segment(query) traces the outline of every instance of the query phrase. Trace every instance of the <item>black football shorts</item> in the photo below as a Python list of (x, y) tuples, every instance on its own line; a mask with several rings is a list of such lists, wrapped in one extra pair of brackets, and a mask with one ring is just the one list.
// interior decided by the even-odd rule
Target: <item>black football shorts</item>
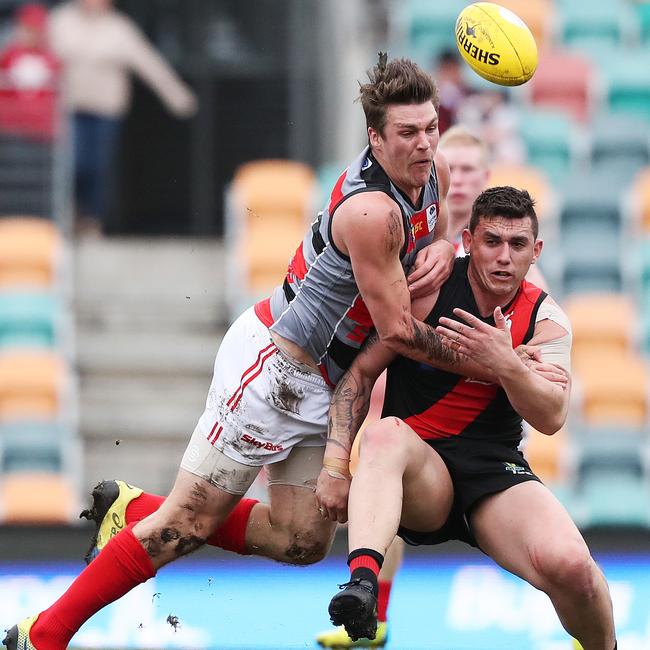
[(468, 522), (468, 516), (472, 509), (485, 497), (502, 491), (517, 484), (532, 480), (540, 482), (515, 444), (500, 442), (468, 439), (456, 436), (452, 438), (425, 440), (442, 458), (450, 474), (454, 489), (454, 499), (451, 512), (445, 524), (437, 531), (427, 532), (413, 531), (400, 526), (397, 533), (407, 543), (413, 545), (435, 545), (451, 540), (460, 540), (478, 548), (478, 546)]

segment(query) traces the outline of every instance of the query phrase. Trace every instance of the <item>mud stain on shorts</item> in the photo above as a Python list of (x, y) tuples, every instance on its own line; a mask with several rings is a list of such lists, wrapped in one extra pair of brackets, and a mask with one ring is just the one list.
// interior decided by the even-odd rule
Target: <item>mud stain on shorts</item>
[(278, 409), (295, 414), (299, 414), (299, 405), (305, 396), (304, 390), (292, 384), (285, 379), (276, 380), (271, 397), (273, 403)]

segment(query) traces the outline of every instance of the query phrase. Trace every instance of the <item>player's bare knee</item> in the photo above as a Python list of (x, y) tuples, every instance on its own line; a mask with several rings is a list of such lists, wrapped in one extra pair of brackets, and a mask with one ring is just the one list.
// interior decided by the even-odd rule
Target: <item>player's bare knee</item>
[(556, 549), (545, 550), (538, 553), (534, 562), (535, 569), (541, 577), (546, 590), (559, 590), (575, 593), (578, 597), (591, 598), (597, 588), (598, 574), (597, 568), (585, 544), (579, 541), (575, 541), (562, 545)]
[(360, 448), (360, 459), (368, 458), (377, 454), (386, 454), (389, 450), (391, 459), (404, 445), (404, 436), (399, 434), (404, 433), (400, 428), (406, 426), (404, 422), (398, 418), (394, 417), (388, 417), (373, 423), (364, 430)]
[(288, 563), (296, 565), (308, 565), (316, 563), (324, 559), (328, 552), (330, 544), (330, 539), (325, 539), (311, 531), (294, 532), (284, 551), (285, 558)]

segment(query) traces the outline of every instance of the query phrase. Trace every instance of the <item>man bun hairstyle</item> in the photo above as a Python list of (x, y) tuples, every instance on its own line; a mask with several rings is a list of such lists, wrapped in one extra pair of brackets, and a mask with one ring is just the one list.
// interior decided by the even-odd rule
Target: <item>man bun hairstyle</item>
[(379, 52), (377, 64), (367, 72), (369, 83), (360, 84), (359, 99), (362, 105), (366, 119), (366, 127), (371, 127), (382, 135), (386, 122), (386, 112), (389, 105), (394, 104), (419, 104), (431, 101), (437, 112), (439, 105), (439, 99), (437, 86), (431, 77), (415, 63), (409, 59), (403, 58), (388, 60), (387, 52)]
[(501, 217), (511, 219), (522, 219), (530, 216), (534, 238), (537, 239), (539, 229), (534, 200), (526, 190), (522, 190), (509, 186), (500, 186), (487, 189), (478, 196), (473, 205), (469, 225), (469, 229), (473, 234), (481, 218)]

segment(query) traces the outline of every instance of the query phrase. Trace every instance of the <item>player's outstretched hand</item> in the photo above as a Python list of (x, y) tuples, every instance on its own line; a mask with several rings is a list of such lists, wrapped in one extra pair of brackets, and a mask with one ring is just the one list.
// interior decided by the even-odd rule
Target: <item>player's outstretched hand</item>
[(317, 481), (316, 492), (316, 497), (319, 507), (319, 511), (322, 517), (338, 523), (346, 523), (348, 518), (347, 507), (348, 497), (350, 486), (350, 479), (343, 477), (333, 477), (324, 467), (320, 473)]
[(420, 298), (431, 294), (438, 290), (451, 273), (453, 266), (455, 252), (453, 246), (447, 240), (438, 240), (418, 252), (412, 271), (407, 278), (411, 299)]
[(465, 322), (461, 322), (445, 317), (440, 318), (436, 332), (443, 337), (443, 342), (455, 351), (466, 356), (485, 367), (492, 368), (497, 375), (503, 366), (512, 363), (512, 358), (517, 356), (512, 347), (512, 340), (509, 328), (500, 308), (494, 310), (495, 326), (491, 326), (470, 313), (459, 308), (454, 308), (454, 314)]

